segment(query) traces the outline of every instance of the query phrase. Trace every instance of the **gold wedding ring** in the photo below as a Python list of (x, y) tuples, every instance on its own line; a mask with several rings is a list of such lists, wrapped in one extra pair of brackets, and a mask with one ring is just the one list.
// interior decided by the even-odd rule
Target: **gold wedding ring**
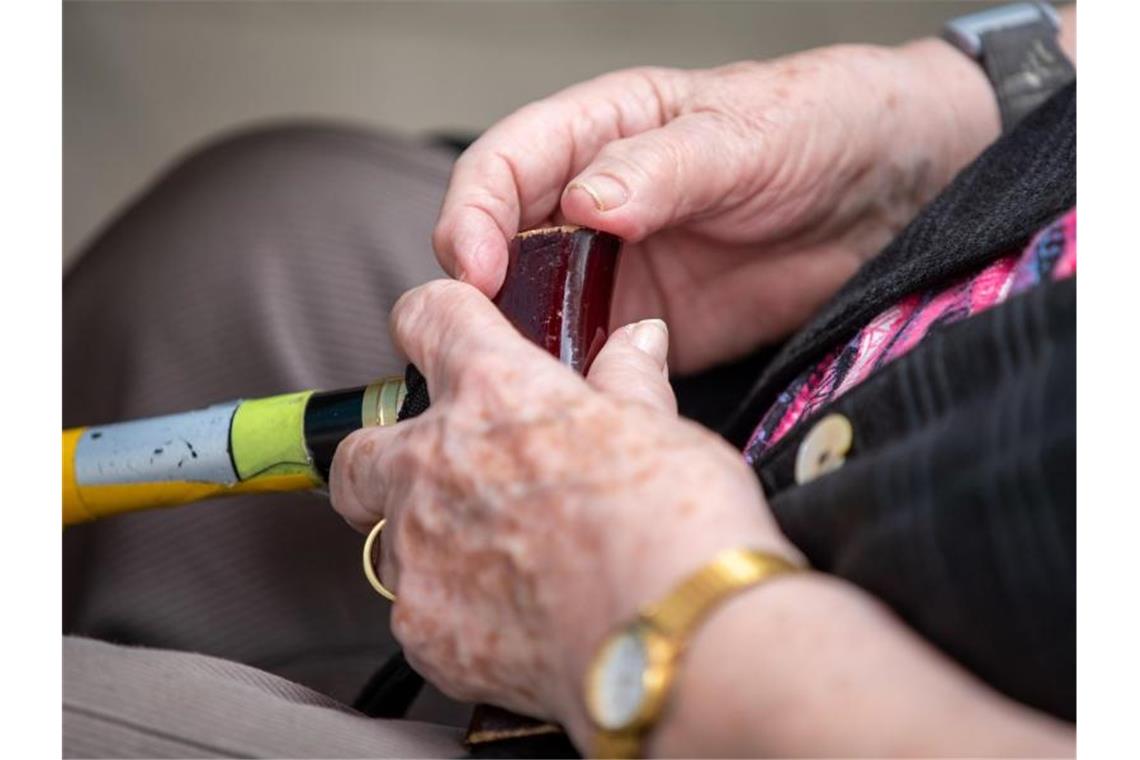
[(363, 568), (365, 576), (372, 587), (382, 596), (392, 602), (396, 600), (395, 594), (384, 585), (377, 574), (373, 554), (373, 548), (385, 525), (387, 519), (381, 519), (369, 532), (363, 547)]

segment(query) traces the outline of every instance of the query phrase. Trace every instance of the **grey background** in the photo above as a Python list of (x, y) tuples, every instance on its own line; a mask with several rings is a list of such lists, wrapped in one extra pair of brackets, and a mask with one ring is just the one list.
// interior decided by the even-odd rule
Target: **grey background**
[(562, 87), (612, 69), (644, 64), (701, 68), (741, 59), (769, 57), (833, 42), (894, 43), (937, 32), (944, 20), (994, 3), (893, 0), (746, 2), (343, 2), (265, 2), (213, 1), (91, 2), (71, 0), (63, 8), (64, 260), (66, 266), (104, 222), (168, 163), (200, 141), (227, 130), (275, 120), (322, 118), (386, 127), (411, 134), (442, 130), (479, 130), (523, 104)]

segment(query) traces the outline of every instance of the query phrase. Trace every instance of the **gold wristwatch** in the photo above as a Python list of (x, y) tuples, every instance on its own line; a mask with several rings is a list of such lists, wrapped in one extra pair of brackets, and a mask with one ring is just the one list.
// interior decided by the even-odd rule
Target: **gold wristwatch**
[(802, 569), (777, 555), (749, 549), (730, 549), (720, 553), (711, 562), (682, 581), (662, 600), (641, 610), (634, 620), (609, 635), (595, 655), (587, 673), (585, 688), (585, 699), (587, 710), (597, 730), (592, 756), (602, 758), (633, 758), (641, 755), (645, 738), (662, 714), (675, 676), (677, 661), (697, 624), (718, 604), (733, 594), (760, 583), (775, 575)]

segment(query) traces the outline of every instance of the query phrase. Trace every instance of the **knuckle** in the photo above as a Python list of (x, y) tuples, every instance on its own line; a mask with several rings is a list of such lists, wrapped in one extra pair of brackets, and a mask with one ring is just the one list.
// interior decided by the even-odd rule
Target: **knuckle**
[(406, 339), (421, 331), (429, 319), (435, 318), (440, 314), (446, 314), (449, 306), (458, 298), (463, 299), (470, 297), (471, 287), (455, 280), (441, 279), (429, 282), (411, 289), (402, 294), (393, 307), (390, 318), (392, 333), (399, 339)]
[(421, 286), (428, 304), (432, 308), (439, 308), (451, 302), (455, 299), (469, 299), (475, 295), (473, 288), (459, 281), (448, 279), (439, 279), (427, 283)]
[(552, 111), (558, 108), (549, 98), (543, 98), (531, 102), (517, 109), (510, 117), (511, 122), (520, 126), (531, 126), (548, 122)]
[(676, 404), (671, 394), (659, 386), (647, 384), (632, 386), (630, 397), (632, 401), (651, 410), (676, 411)]
[(508, 195), (496, 187), (489, 184), (479, 188), (478, 197), (471, 200), (465, 205), (464, 210), (468, 212), (485, 216), (490, 222), (501, 230), (500, 219), (517, 219), (520, 209), (517, 194), (517, 186), (512, 176), (511, 187), (515, 188), (515, 194)]
[(754, 137), (746, 120), (735, 114), (721, 110), (707, 110), (693, 115), (694, 127), (702, 130), (719, 141), (727, 137), (742, 142), (750, 142)]
[(462, 370), (458, 374), (456, 380), (456, 389), (458, 394), (494, 399), (497, 391), (510, 381), (513, 371), (510, 363), (506, 361), (498, 354), (491, 352), (475, 352), (465, 359)]
[(418, 286), (403, 293), (394, 304), (390, 313), (390, 328), (393, 335), (401, 342), (403, 338), (416, 332), (418, 325), (422, 322), (425, 304), (424, 290), (425, 286)]
[(381, 537), (381, 557), (380, 566), (381, 578), (385, 579), (390, 588), (398, 590), (403, 573), (402, 569), (400, 545), (398, 538), (398, 522), (391, 522)]
[(647, 164), (654, 173), (672, 172), (679, 175), (688, 168), (694, 144), (700, 139), (698, 131), (689, 129), (684, 132), (676, 131), (660, 132), (647, 136), (643, 144), (639, 146), (637, 158), (642, 163)]
[(601, 151), (599, 163), (604, 171), (623, 178), (637, 186), (651, 186), (683, 169), (686, 162), (686, 147), (678, 135), (656, 132), (616, 141), (609, 144)]
[(346, 485), (343, 480), (334, 475), (330, 481), (330, 492), (329, 496), (332, 507), (339, 515), (353, 523), (360, 522), (365, 511), (356, 499), (351, 488)]
[(649, 175), (644, 164), (647, 152), (643, 149), (647, 141), (646, 135), (637, 137), (621, 139), (606, 144), (598, 154), (598, 159), (596, 163), (601, 171), (608, 172), (620, 177), (625, 176), (638, 181), (644, 181)]
[(330, 498), (334, 507), (340, 510), (340, 506), (351, 494), (349, 469), (352, 465), (355, 433), (340, 443), (335, 453), (330, 467), (329, 482)]
[(722, 80), (729, 80), (741, 77), (750, 77), (755, 75), (759, 72), (764, 72), (769, 64), (762, 61), (736, 61), (721, 65), (709, 70), (708, 73), (714, 78)]
[(402, 594), (397, 596), (397, 600), (393, 606), (390, 621), (392, 633), (395, 638), (405, 650), (409, 658), (420, 658), (422, 654), (420, 644), (422, 637), (416, 635), (417, 627), (416, 621), (417, 611), (413, 596)]
[(639, 76), (645, 78), (662, 79), (675, 70), (664, 66), (644, 65), (640, 65), (629, 68), (625, 70), (628, 74)]
[(479, 688), (467, 683), (457, 680), (440, 680), (439, 687), (442, 692), (453, 700), (466, 703), (474, 703), (487, 701), (486, 694), (486, 690)]
[(649, 379), (661, 376), (659, 366), (649, 354), (630, 343), (621, 347), (620, 352), (615, 355), (614, 365), (618, 373), (625, 375), (632, 381), (637, 381), (641, 384), (645, 384)]
[(370, 494), (361, 494), (360, 484), (362, 471), (370, 464), (366, 461), (373, 444), (366, 431), (358, 431), (344, 440), (337, 448), (331, 466), (329, 481), (330, 499), (335, 509), (347, 518), (357, 520), (366, 515), (370, 505), (365, 502)]
[[(431, 449), (432, 445), (427, 436), (416, 435), (407, 437), (397, 443), (393, 444), (389, 453), (390, 465), (392, 471), (399, 474), (400, 479), (417, 482), (429, 478), (434, 470), (431, 464)], [(422, 430), (423, 426), (418, 427)]]
[(674, 118), (680, 109), (683, 98), (681, 85), (685, 78), (679, 70), (670, 68), (655, 66), (642, 66), (631, 71), (644, 87), (647, 107), (656, 108), (663, 124)]
[(464, 681), (465, 674), (453, 654), (456, 645), (453, 633), (444, 629), (446, 622), (438, 619), (430, 609), (410, 603), (407, 597), (401, 593), (397, 598), (391, 617), (391, 628), (393, 635), (403, 649), (409, 665), (447, 695), (459, 699), (475, 695)]
[(492, 140), (500, 127), (496, 124), (482, 134), (459, 154), (452, 167), (452, 181), (479, 162), (485, 154), (488, 142)]

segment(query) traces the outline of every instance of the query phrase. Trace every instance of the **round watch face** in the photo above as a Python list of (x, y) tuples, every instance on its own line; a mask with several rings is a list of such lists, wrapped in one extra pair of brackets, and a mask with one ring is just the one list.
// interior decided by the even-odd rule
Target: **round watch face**
[(594, 719), (602, 729), (615, 730), (628, 726), (638, 715), (640, 709), (646, 698), (645, 674), (650, 663), (645, 639), (635, 630), (628, 630), (615, 635), (601, 653), (597, 666), (593, 709)]

